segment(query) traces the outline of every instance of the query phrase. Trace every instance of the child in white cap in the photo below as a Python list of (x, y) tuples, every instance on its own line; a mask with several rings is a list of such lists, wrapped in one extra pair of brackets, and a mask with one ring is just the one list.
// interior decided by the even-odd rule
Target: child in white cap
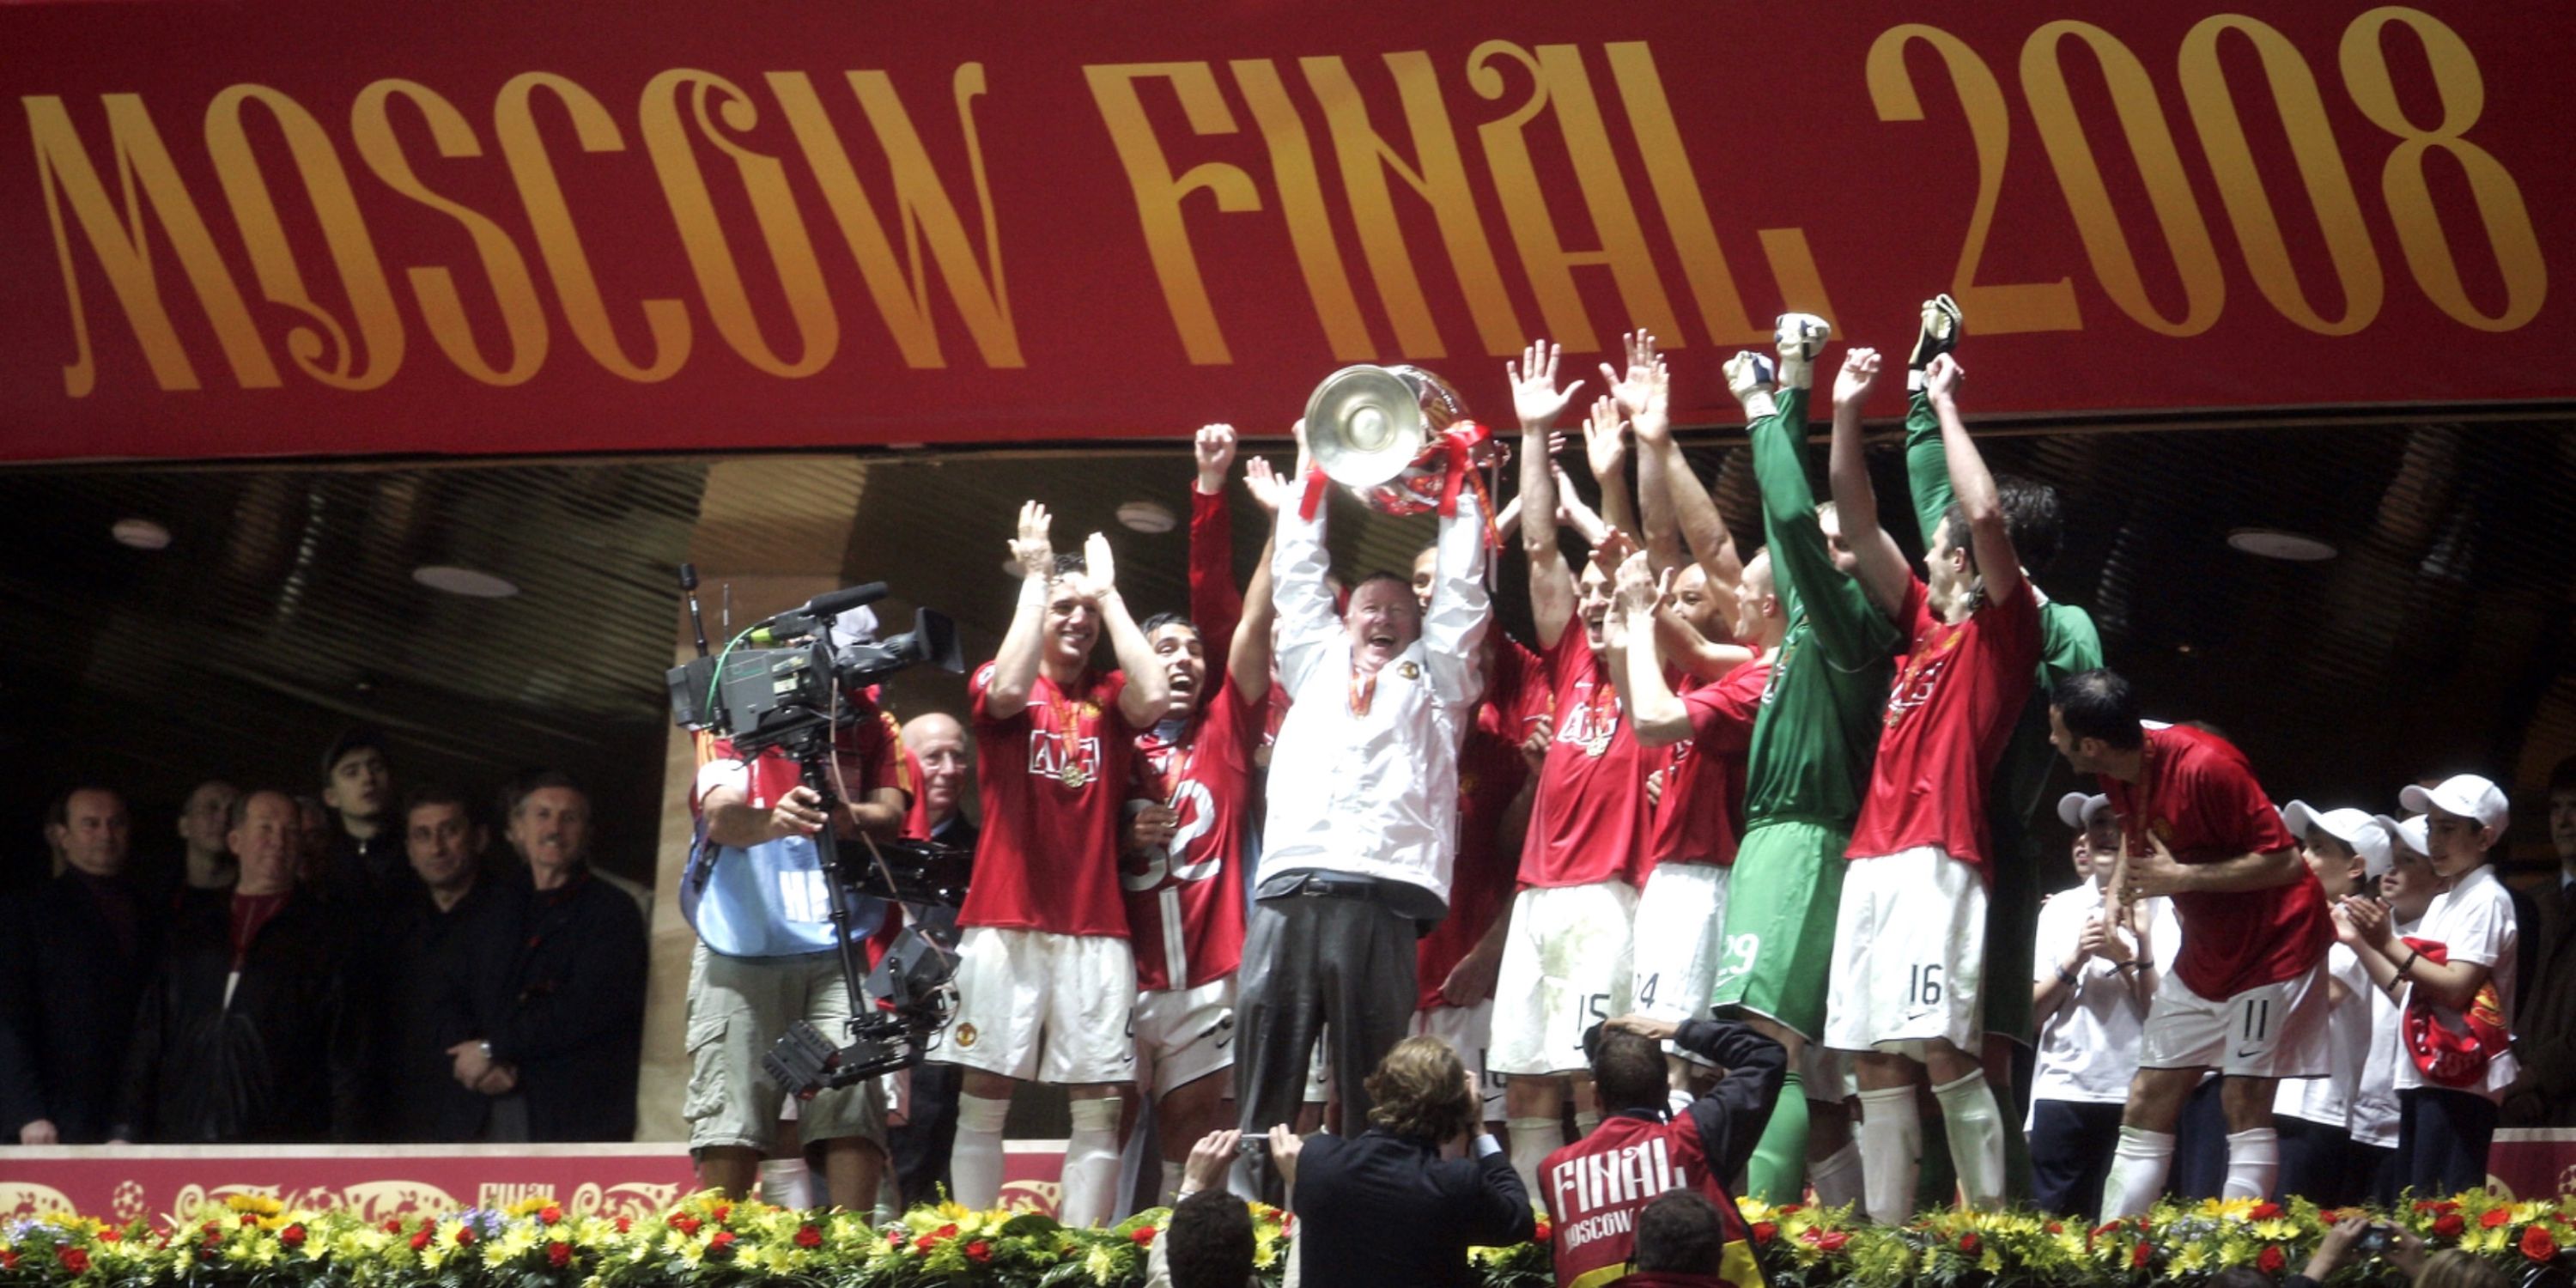
[[(2274, 1100), (2282, 1163), (2272, 1198), (2302, 1195), (2325, 1207), (2339, 1207), (2361, 1200), (2368, 1185), (2352, 1157), (2350, 1130), (2353, 1096), (2371, 1052), (2373, 986), (2355, 951), (2339, 941), (2330, 948), (2327, 963), (2331, 1016), (2329, 1022), (2330, 1061), (2326, 1077), (2282, 1079)], [(2282, 809), (2283, 823), (2302, 843), (2303, 858), (2331, 902), (2362, 893), (2390, 868), (2390, 835), (2370, 812), (2349, 808), (2319, 810), (2295, 799)], [(2337, 912), (2338, 932), (2346, 920)]]
[[(2405, 1184), (2399, 1164), (2401, 1113), (2394, 1081), (2398, 1062), (2406, 1058), (2399, 1032), (2405, 989), (2402, 980), (2395, 989), (2371, 986), (2371, 1043), (2349, 1112), (2356, 1175), (2368, 1178), (2370, 1201), (2384, 1206), (2394, 1204)], [(2401, 821), (2386, 814), (2374, 818), (2392, 839), (2390, 868), (2379, 879), (2377, 893), (2401, 937), (2414, 934), (2442, 885), (2431, 864), (2426, 820), (2421, 814)], [(2358, 937), (2346, 918), (2336, 918), (2338, 942), (2348, 949), (2357, 948)]]
[(2487, 858), (2503, 837), (2509, 814), (2506, 796), (2493, 782), (2475, 775), (2456, 775), (2430, 789), (2409, 785), (2399, 793), (2403, 807), (2426, 813), (2430, 858), (2445, 887), (2429, 907), (2416, 936), (2401, 936), (2383, 903), (2350, 897), (2341, 904), (2359, 939), (2356, 950), (2376, 984), (2407, 989), (2395, 1083), (2399, 1095), (2402, 1182), (2420, 1195), (2447, 1195), (2482, 1186), (2501, 1095), (2518, 1070), (2509, 1048), (2518, 924), (2509, 895)]

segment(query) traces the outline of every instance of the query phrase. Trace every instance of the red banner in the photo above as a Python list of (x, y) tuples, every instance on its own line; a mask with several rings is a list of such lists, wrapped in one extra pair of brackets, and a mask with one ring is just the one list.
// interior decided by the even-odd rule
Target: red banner
[(203, 3), (0, 5), (10, 132), (0, 182), (0, 458), (680, 449), (1063, 440), (1168, 435), (1212, 418), (1277, 433), (1323, 374), (1347, 362), (1412, 360), (1443, 372), (1491, 417), (1505, 406), (1500, 359), (1543, 334), (1589, 362), (1644, 325), (1675, 350), (1683, 421), (1733, 423), (1717, 365), (1788, 307), (1825, 313), (1844, 337), (1902, 352), (1920, 299), (1946, 289), (1965, 305), (1977, 413), (2042, 416), (2576, 397), (2576, 318), (2548, 290), (2576, 232), (2562, 138), (2576, 34), (2560, 5), (2489, 0), (2371, 8), (2306, 0), (2166, 6), (1558, 4), (1524, 0), (1445, 8), (1343, 0), (1092, 5), (534, 4)]
[[(529, 1146), (233, 1147), (10, 1147), (0, 1182), (0, 1219), (68, 1210), (107, 1220), (184, 1221), (202, 1204), (245, 1193), (274, 1198), (291, 1207), (355, 1210), (370, 1220), (428, 1214), (445, 1215), (467, 1208), (498, 1209), (538, 1195), (553, 1197), (575, 1214), (646, 1217), (668, 1211), (676, 1199), (697, 1189), (686, 1146), (674, 1143)], [(1053, 1213), (1059, 1188), (1063, 1141), (1013, 1141), (1007, 1147), (1001, 1207)]]

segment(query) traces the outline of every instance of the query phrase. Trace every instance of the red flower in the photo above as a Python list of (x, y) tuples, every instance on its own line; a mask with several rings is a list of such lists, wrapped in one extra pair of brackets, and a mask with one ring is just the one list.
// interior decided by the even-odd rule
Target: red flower
[(2556, 1242), (2548, 1230), (2542, 1225), (2536, 1223), (2526, 1228), (2518, 1244), (2520, 1250), (2530, 1261), (2546, 1263), (2554, 1259), (2558, 1250)]
[(460, 1226), (455, 1236), (455, 1242), (460, 1246), (469, 1246), (475, 1242), (474, 1232), (470, 1226)]
[(382, 1227), (385, 1232), (400, 1234), (402, 1223), (400, 1217), (386, 1219)]
[(703, 1224), (699, 1219), (685, 1214), (674, 1214), (667, 1222), (671, 1228), (685, 1235), (693, 1235)]
[(2493, 1229), (2507, 1224), (2511, 1218), (2509, 1209), (2501, 1208), (2494, 1208), (2481, 1215), (2480, 1224), (2482, 1228)]
[(256, 1214), (245, 1212), (239, 1216), (238, 1224), (244, 1227), (252, 1227), (257, 1225), (259, 1219)]
[(2286, 1256), (2278, 1245), (2267, 1245), (2261, 1250), (2255, 1266), (2266, 1275), (2280, 1273), (2286, 1262)]
[[(1753, 1241), (1758, 1245), (1768, 1244), (1777, 1238), (1779, 1228), (1775, 1222), (1760, 1221), (1752, 1224), (1750, 1231)], [(1812, 1244), (1814, 1231), (1810, 1230), (1806, 1233), (1810, 1236), (1807, 1241)]]
[(5, 1249), (0, 1249), (0, 1271), (14, 1270), (17, 1264), (18, 1256), (16, 1252)]
[(1981, 1246), (1981, 1241), (1976, 1233), (1968, 1232), (1961, 1236), (1958, 1243), (1959, 1249), (1962, 1254), (1968, 1256), (1976, 1256)]
[(1536, 1219), (1534, 1230), (1533, 1242), (1541, 1244), (1549, 1243), (1552, 1239), (1553, 1227), (1552, 1221), (1543, 1216)]
[(2051, 1221), (2046, 1224), (2045, 1228), (2047, 1233), (2054, 1235), (2063, 1233), (2064, 1227), (2061, 1222)]
[(286, 1226), (279, 1233), (280, 1242), (290, 1248), (299, 1247), (306, 1241), (306, 1232), (303, 1226), (299, 1223)]
[(2144, 1268), (2148, 1263), (2152, 1254), (2150, 1245), (2142, 1241), (2134, 1248), (2131, 1260), (2133, 1268)]
[(411, 1248), (415, 1251), (425, 1250), (434, 1235), (432, 1227), (425, 1225), (413, 1234), (409, 1242)]
[(925, 1234), (914, 1240), (914, 1249), (918, 1252), (927, 1253), (936, 1243), (935, 1236)]
[(2342, 1218), (2342, 1212), (2337, 1209), (2321, 1209), (2318, 1215), (2318, 1219), (2321, 1225), (2330, 1228), (2337, 1224)]
[(2088, 1242), (2115, 1234), (2121, 1227), (2121, 1221), (2114, 1220), (2103, 1224), (2088, 1232)]
[(552, 1241), (548, 1244), (547, 1253), (550, 1266), (558, 1269), (566, 1267), (570, 1263), (572, 1252), (571, 1245), (563, 1241)]
[(798, 1247), (810, 1249), (819, 1247), (823, 1241), (822, 1234), (818, 1227), (811, 1224), (804, 1224), (798, 1229), (794, 1237), (794, 1242)]
[(2461, 1204), (2455, 1199), (2436, 1200), (2435, 1210), (2442, 1213), (2454, 1213), (2461, 1210)]
[(904, 1243), (905, 1233), (900, 1227), (887, 1230), (887, 1236), (891, 1245), (898, 1248)]
[(618, 1232), (622, 1234), (630, 1232), (632, 1223), (631, 1217), (622, 1215), (615, 1219), (615, 1226)]
[(2466, 1230), (2466, 1221), (2456, 1212), (2447, 1212), (2439, 1216), (2431, 1227), (2431, 1233), (2438, 1237), (2449, 1239), (2456, 1239)]
[(1822, 1251), (1829, 1253), (1840, 1251), (1849, 1243), (1850, 1234), (1840, 1231), (1828, 1231), (1819, 1235), (1816, 1240), (1816, 1246)]
[(964, 1251), (969, 1260), (979, 1264), (989, 1262), (991, 1258), (990, 1244), (982, 1240), (970, 1241), (965, 1247)]
[(549, 1205), (541, 1210), (537, 1215), (542, 1225), (551, 1226), (558, 1224), (563, 1219), (563, 1212), (559, 1205)]
[(1801, 1205), (1795, 1203), (1783, 1204), (1775, 1210), (1784, 1215), (1801, 1210)]
[(122, 1237), (122, 1232), (114, 1227), (102, 1228), (96, 1236), (102, 1243), (115, 1243), (120, 1241)]
[(1155, 1227), (1147, 1225), (1139, 1227), (1132, 1232), (1130, 1237), (1138, 1247), (1147, 1247), (1153, 1242), (1157, 1232)]
[(2269, 1220), (2283, 1216), (2284, 1210), (2280, 1204), (2270, 1201), (2265, 1201), (2256, 1205), (2249, 1213), (2249, 1220)]
[(727, 1220), (731, 1210), (729, 1204), (718, 1204), (711, 1210), (710, 1214), (713, 1220), (720, 1224)]
[(733, 1232), (720, 1230), (711, 1236), (708, 1247), (709, 1255), (719, 1255), (728, 1253), (737, 1239)]
[(89, 1268), (89, 1259), (86, 1252), (76, 1247), (68, 1247), (60, 1250), (58, 1257), (63, 1269), (75, 1275), (85, 1273)]
[(2438, 1204), (2431, 1200), (2416, 1200), (2413, 1204), (2414, 1210), (2420, 1213), (2428, 1213), (2436, 1210)]

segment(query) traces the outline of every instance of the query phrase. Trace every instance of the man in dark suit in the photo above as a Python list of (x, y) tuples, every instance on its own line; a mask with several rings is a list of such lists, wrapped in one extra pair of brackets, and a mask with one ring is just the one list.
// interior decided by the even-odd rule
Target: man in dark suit
[[(1366, 1081), (1370, 1128), (1355, 1139), (1320, 1134), (1302, 1143), (1284, 1123), (1270, 1130), (1270, 1157), (1291, 1186), (1291, 1205), (1298, 1218), (1298, 1272), (1303, 1282), (1325, 1285), (1397, 1284), (1421, 1288), (1467, 1288), (1482, 1281), (1467, 1259), (1469, 1247), (1514, 1245), (1534, 1237), (1535, 1220), (1526, 1189), (1483, 1122), (1481, 1089), (1454, 1052), (1436, 1037), (1416, 1036), (1397, 1043)], [(1441, 1147), (1452, 1139), (1468, 1145), (1466, 1159), (1442, 1159)]]
[(2528, 972), (2517, 993), (2515, 1049), (2522, 1071), (2501, 1105), (2500, 1124), (2509, 1127), (2576, 1127), (2576, 757), (2568, 757), (2553, 767), (2548, 790), (2550, 838), (2561, 865), (2555, 879), (2529, 891), (2532, 915), (2521, 921), (2520, 960)]
[(131, 828), (125, 802), (113, 789), (84, 785), (54, 799), (47, 817), (47, 838), (68, 861), (61, 875), (23, 894), (0, 914), (0, 1140), (31, 1145), (96, 1143), (106, 1139), (137, 1003), (158, 959), (163, 923), (161, 902), (148, 897), (129, 873)]
[(461, 1031), (471, 1035), (448, 1049), (456, 1082), (485, 1095), (488, 1116), (467, 1138), (572, 1142), (630, 1140), (636, 1128), (636, 1092), (648, 954), (645, 927), (632, 897), (591, 873), (589, 798), (567, 776), (549, 772), (529, 775), (514, 783), (508, 808), (511, 838), (528, 867), (518, 915), (491, 918), (489, 931), (460, 957), (471, 965), (461, 988), (450, 992), (451, 1017), (462, 1007)]
[[(905, 1073), (907, 1092), (888, 1119), (889, 1157), (904, 1206), (933, 1201), (950, 1182), (949, 1161), (956, 1132), (961, 1069), (953, 1064), (921, 1063)], [(961, 806), (971, 784), (971, 742), (961, 724), (951, 715), (932, 711), (908, 721), (900, 731), (905, 752), (914, 762), (914, 779), (919, 786), (906, 825), (905, 836), (974, 851), (980, 831)], [(946, 928), (928, 928), (953, 946), (957, 936), (952, 917)]]

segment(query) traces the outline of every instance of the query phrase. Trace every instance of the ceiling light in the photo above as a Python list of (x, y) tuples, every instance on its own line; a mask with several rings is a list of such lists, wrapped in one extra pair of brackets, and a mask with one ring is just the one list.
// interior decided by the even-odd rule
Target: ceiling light
[(1119, 506), (1116, 512), (1116, 519), (1128, 529), (1144, 534), (1159, 534), (1171, 532), (1177, 524), (1175, 513), (1164, 505), (1151, 501), (1130, 501)]
[(2335, 546), (2319, 538), (2278, 529), (2250, 527), (2234, 529), (2227, 537), (2227, 544), (2238, 551), (2259, 557), (2296, 562), (2317, 562), (2334, 559), (2338, 553)]
[(158, 551), (170, 545), (171, 535), (168, 529), (156, 521), (138, 517), (128, 517), (116, 521), (111, 528), (111, 535), (119, 544), (139, 550)]
[(514, 583), (496, 575), (458, 566), (446, 565), (430, 565), (416, 568), (412, 575), (415, 582), (447, 593), (476, 598), (504, 598), (516, 595), (520, 590)]

